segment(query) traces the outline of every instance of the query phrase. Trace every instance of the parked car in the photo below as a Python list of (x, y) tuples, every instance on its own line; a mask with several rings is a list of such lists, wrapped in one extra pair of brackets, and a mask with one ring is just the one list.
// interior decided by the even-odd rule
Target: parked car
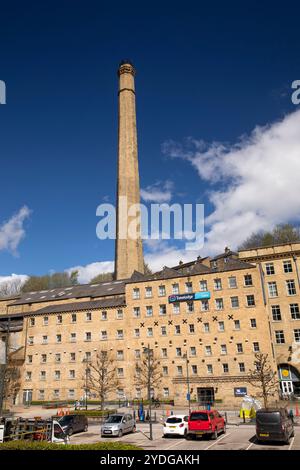
[(62, 417), (59, 419), (59, 423), (66, 434), (70, 436), (74, 433), (80, 432), (84, 432), (88, 431), (88, 418), (84, 415), (79, 415), (73, 414), (75, 415), (66, 415)]
[(256, 437), (258, 441), (281, 441), (287, 444), (289, 443), (290, 438), (294, 436), (294, 429), (293, 422), (291, 417), (288, 413), (286, 409), (274, 409), (261, 409), (257, 410), (256, 415)]
[(174, 435), (186, 436), (188, 428), (188, 416), (184, 415), (173, 415), (169, 417), (168, 417), (164, 423), (163, 428), (163, 435), (164, 437)]
[(122, 413), (114, 414), (109, 416), (109, 417), (101, 427), (101, 437), (115, 436), (122, 437), (122, 435), (128, 433), (136, 431), (136, 424), (134, 419), (131, 414)]
[(217, 410), (202, 410), (200, 411), (193, 411), (190, 415), (188, 421), (188, 427), (187, 438), (195, 438), (198, 436), (209, 435), (213, 439), (217, 439), (219, 433), (223, 432), (224, 434), (226, 431), (226, 424), (224, 419)]

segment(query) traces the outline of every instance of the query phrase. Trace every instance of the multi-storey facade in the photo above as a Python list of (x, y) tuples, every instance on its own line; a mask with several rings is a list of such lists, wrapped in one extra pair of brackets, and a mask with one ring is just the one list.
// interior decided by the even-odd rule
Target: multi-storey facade
[(21, 388), (15, 402), (29, 399), (42, 401), (76, 399), (83, 397), (85, 371), (89, 361), (93, 361), (98, 351), (108, 351), (114, 358), (120, 386), (108, 399), (146, 397), (147, 391), (136, 385), (136, 366), (143, 354), (144, 348), (150, 346), (158, 360), (162, 375), (161, 384), (152, 394), (161, 398), (172, 398), (177, 403), (186, 403), (188, 373), (192, 399), (213, 399), (229, 405), (239, 405), (242, 393), (254, 394), (258, 392), (247, 381), (249, 370), (254, 368), (254, 356), (256, 352), (267, 353), (274, 371), (278, 368), (282, 392), (299, 394), (299, 353), (300, 337), (298, 259), (300, 244), (244, 251), (237, 254), (227, 250), (223, 255), (213, 258), (200, 258), (193, 262), (178, 265), (147, 276), (136, 272), (130, 279), (24, 294), (17, 298), (0, 301), (2, 346), (9, 328), (8, 352), (12, 359), (17, 357), (22, 379)]

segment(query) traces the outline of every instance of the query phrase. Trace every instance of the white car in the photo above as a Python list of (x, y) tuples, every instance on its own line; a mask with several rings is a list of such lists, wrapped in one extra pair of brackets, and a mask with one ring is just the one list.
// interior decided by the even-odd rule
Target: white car
[(173, 435), (177, 435), (185, 437), (187, 435), (188, 425), (188, 416), (186, 415), (170, 415), (165, 421), (163, 427), (163, 435), (164, 437)]

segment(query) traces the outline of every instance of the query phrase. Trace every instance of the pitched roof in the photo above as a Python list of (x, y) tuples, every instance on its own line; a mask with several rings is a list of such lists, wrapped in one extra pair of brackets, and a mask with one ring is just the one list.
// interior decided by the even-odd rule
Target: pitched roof
[(125, 297), (117, 297), (115, 298), (98, 300), (94, 301), (80, 302), (73, 302), (68, 304), (52, 305), (43, 308), (33, 312), (31, 312), (31, 315), (34, 314), (61, 313), (78, 311), (85, 310), (102, 309), (114, 307), (126, 306)]

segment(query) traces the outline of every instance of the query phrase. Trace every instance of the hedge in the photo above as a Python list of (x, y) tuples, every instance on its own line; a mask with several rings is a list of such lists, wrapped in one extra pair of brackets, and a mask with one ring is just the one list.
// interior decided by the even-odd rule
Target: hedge
[[(111, 414), (113, 414), (117, 412), (117, 410), (77, 410), (69, 412), (72, 415), (83, 415), (89, 417), (100, 417), (107, 416)], [(56, 415), (52, 416), (55, 418), (59, 418), (60, 417)]]
[(142, 448), (129, 444), (122, 443), (118, 442), (101, 442), (93, 444), (69, 444), (65, 445), (45, 442), (43, 441), (33, 441), (19, 440), (15, 440), (0, 444), (0, 450), (21, 450), (19, 451), (28, 450), (82, 450), (142, 450)]

